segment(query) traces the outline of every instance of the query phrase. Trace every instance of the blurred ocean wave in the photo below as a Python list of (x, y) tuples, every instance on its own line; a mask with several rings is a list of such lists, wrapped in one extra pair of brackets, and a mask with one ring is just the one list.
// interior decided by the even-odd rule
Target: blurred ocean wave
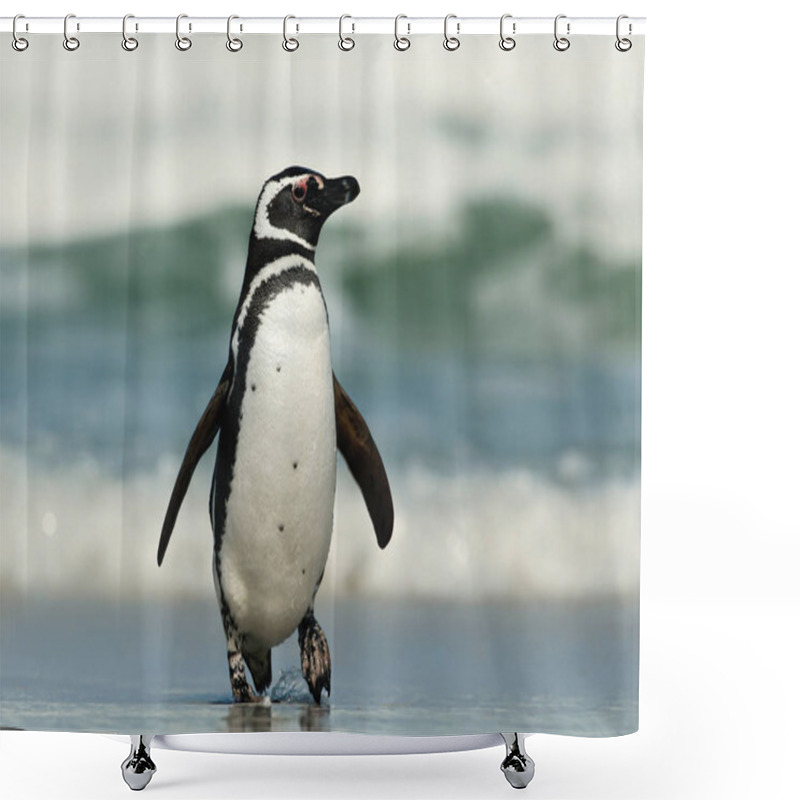
[[(334, 369), (368, 421), (389, 469), (397, 512), (396, 538), (387, 552), (377, 552), (361, 498), (343, 468), (339, 482), (335, 542), (323, 592), (378, 595), (410, 592), (425, 598), (634, 594), (638, 585), (639, 355), (639, 266), (562, 242), (553, 222), (541, 208), (493, 200), (464, 204), (453, 232), (437, 237), (398, 236), (396, 249), (377, 248), (368, 233), (350, 223), (330, 226), (319, 245), (318, 266), (330, 313)], [(0, 423), (4, 592), (22, 593), (35, 584), (68, 594), (85, 590), (104, 596), (145, 591), (172, 597), (211, 593), (207, 497), (213, 456), (207, 455), (187, 499), (164, 568), (155, 568), (155, 548), (163, 514), (183, 450), (225, 363), (231, 316), (239, 293), (252, 209), (232, 207), (172, 225), (132, 229), (128, 234), (0, 250)]]
[[(496, 201), (465, 205), (455, 237), (410, 239), (391, 253), (376, 252), (364, 231), (351, 225), (330, 227), (319, 246), (318, 267), (329, 306), (335, 369), (371, 419), (385, 420), (391, 457), (404, 460), (423, 455), (445, 465), (456, 448), (488, 460), (551, 464), (567, 450), (581, 449), (609, 468), (637, 449), (639, 420), (639, 264), (607, 261), (596, 253), (561, 243), (549, 218), (541, 209)], [(167, 227), (134, 229), (129, 234), (0, 251), (0, 388), (2, 441), (52, 460), (84, 453), (114, 470), (145, 468), (163, 452), (179, 454), (224, 365), (231, 319), (241, 283), (252, 210), (234, 207)]]
[[(318, 262), (320, 275), (345, 295), (346, 309), (400, 347), (477, 348), (478, 354), (500, 350), (521, 358), (548, 352), (568, 356), (580, 337), (595, 350), (611, 346), (629, 351), (640, 341), (638, 261), (612, 260), (584, 245), (571, 245), (559, 239), (553, 221), (543, 209), (493, 197), (462, 206), (454, 233), (438, 237), (413, 235), (414, 231), (398, 230), (399, 245), (391, 251), (375, 247), (363, 229), (348, 223), (324, 231)], [(138, 322), (156, 326), (165, 335), (188, 334), (229, 323), (241, 283), (252, 216), (250, 207), (230, 207), (170, 226), (134, 228), (127, 233), (75, 241), (3, 248), (0, 252), (1, 306), (5, 318), (42, 314), (68, 321), (72, 316), (91, 317), (99, 324), (132, 325)]]
[[(395, 533), (387, 550), (379, 551), (359, 489), (340, 461), (332, 550), (319, 598), (359, 596), (435, 599), (467, 602), (537, 597), (564, 600), (591, 597), (636, 597), (639, 577), (639, 480), (617, 480), (589, 487), (571, 480), (568, 471), (557, 484), (520, 468), (497, 470), (475, 467), (446, 475), (423, 464), (388, 466), (396, 510)], [(188, 597), (214, 598), (211, 576), (212, 538), (206, 503), (210, 484), (210, 459), (199, 469), (185, 500), (163, 566), (155, 565), (158, 537), (178, 463), (165, 457), (146, 472), (120, 480), (89, 459), (52, 469), (32, 462), (23, 453), (0, 450), (3, 538), (0, 572), (4, 601), (27, 597), (147, 598), (170, 601)]]

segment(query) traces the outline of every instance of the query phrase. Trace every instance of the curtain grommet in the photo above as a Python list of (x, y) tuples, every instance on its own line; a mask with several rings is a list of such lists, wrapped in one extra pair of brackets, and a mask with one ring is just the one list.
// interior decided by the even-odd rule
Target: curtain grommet
[[(348, 14), (343, 14), (339, 20), (339, 38), (338, 45), (339, 49), (345, 52), (348, 52), (354, 49), (355, 45), (355, 40), (350, 36), (345, 37), (343, 31), (344, 19), (352, 19), (352, 16)], [(355, 33), (355, 24), (351, 22), (352, 28), (351, 33)]]
[[(64, 34), (63, 47), (68, 51), (73, 52), (79, 48), (80, 42), (78, 38), (74, 36), (70, 36), (68, 30), (68, 24), (70, 19), (76, 18), (75, 14), (70, 13), (65, 16), (64, 21)], [(76, 30), (80, 31), (79, 24), (76, 23)]]
[[(188, 51), (192, 45), (192, 40), (187, 36), (183, 36), (180, 31), (180, 20), (188, 18), (188, 14), (179, 14), (176, 19), (176, 38), (175, 45), (178, 50), (182, 52)], [(191, 31), (191, 23), (189, 26), (189, 31)]]
[[(501, 50), (508, 52), (514, 49), (516, 45), (516, 40), (511, 36), (506, 35), (504, 30), (505, 20), (513, 18), (511, 14), (502, 14), (500, 21), (500, 37), (499, 46)], [(516, 34), (516, 24), (512, 21), (512, 34)]]
[[(227, 22), (227, 29), (226, 33), (227, 37), (226, 46), (229, 52), (236, 53), (243, 49), (243, 41), (237, 37), (233, 37), (231, 31), (231, 24), (234, 19), (239, 19), (239, 15), (229, 15)], [(241, 32), (241, 25), (240, 30)]]
[(564, 52), (569, 49), (571, 43), (567, 36), (569, 36), (571, 26), (569, 22), (567, 22), (566, 29), (566, 36), (560, 36), (558, 29), (559, 20), (568, 18), (565, 14), (560, 14), (555, 17), (554, 24), (554, 40), (553, 45), (556, 50), (560, 52)]
[(402, 19), (408, 19), (406, 14), (400, 14), (395, 17), (394, 32), (394, 48), (402, 53), (411, 47), (411, 42), (409, 37), (410, 33), (410, 23), (407, 22), (407, 35), (402, 38), (399, 34), (399, 21)]
[[(127, 21), (134, 18), (134, 15), (130, 14), (126, 14), (123, 18), (122, 27), (122, 40), (121, 44), (122, 48), (128, 52), (133, 52), (138, 48), (139, 42), (137, 38), (129, 36), (127, 32)], [(138, 25), (136, 27), (138, 31)]]
[[(632, 47), (632, 41), (628, 38), (620, 36), (620, 24), (623, 19), (629, 19), (628, 15), (621, 15), (617, 17), (616, 24), (616, 35), (615, 48), (620, 52), (628, 52)], [(632, 35), (632, 24), (628, 23), (628, 35)]]
[(25, 19), (25, 15), (19, 14), (14, 16), (12, 26), (12, 48), (18, 52), (23, 52), (28, 48), (29, 44), (28, 40), (18, 34), (17, 29), (17, 23), (19, 19)]
[(460, 32), (460, 22), (456, 21), (456, 36), (450, 36), (448, 31), (449, 19), (457, 19), (456, 14), (447, 14), (444, 20), (444, 38), (443, 45), (446, 50), (452, 52), (458, 49), (461, 43), (458, 35)]

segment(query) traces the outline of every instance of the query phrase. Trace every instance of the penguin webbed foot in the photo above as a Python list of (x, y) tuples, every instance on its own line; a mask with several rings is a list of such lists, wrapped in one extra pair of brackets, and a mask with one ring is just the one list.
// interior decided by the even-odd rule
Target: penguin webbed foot
[[(247, 678), (245, 670), (245, 663), (240, 649), (234, 646), (229, 645), (228, 656), (230, 682), (233, 695), (234, 703), (263, 703), (265, 698), (254, 689), (250, 684)], [(267, 695), (267, 702), (269, 698)]]
[(239, 684), (232, 687), (234, 703), (261, 703), (264, 698), (256, 692), (251, 685), (245, 681), (244, 685)]
[(303, 676), (316, 703), (321, 704), (322, 689), (325, 689), (330, 697), (331, 664), (329, 648), (325, 635), (310, 608), (298, 628), (298, 637), (301, 653), (301, 663)]

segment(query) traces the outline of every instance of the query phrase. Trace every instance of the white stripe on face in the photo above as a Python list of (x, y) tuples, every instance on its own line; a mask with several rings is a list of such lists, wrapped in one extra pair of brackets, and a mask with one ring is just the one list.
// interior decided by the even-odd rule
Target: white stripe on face
[(254, 231), (256, 238), (261, 239), (269, 238), (279, 240), (295, 242), (310, 250), (314, 251), (316, 247), (289, 230), (274, 227), (269, 218), (269, 205), (279, 192), (288, 186), (292, 186), (304, 176), (296, 175), (281, 180), (268, 183), (264, 188), (257, 206), (254, 223)]

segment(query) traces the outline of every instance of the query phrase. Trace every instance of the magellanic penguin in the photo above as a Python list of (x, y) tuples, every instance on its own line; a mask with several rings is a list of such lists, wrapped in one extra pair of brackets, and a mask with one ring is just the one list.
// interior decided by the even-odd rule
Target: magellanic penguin
[[(315, 252), (322, 225), (335, 210), (356, 198), (361, 188), (354, 177), (327, 178), (309, 169), (291, 166), (266, 181), (257, 201), (242, 289), (233, 320), (226, 368), (189, 442), (172, 493), (161, 532), (157, 560), (161, 564), (181, 505), (197, 463), (220, 432), (209, 506), (214, 539), (213, 577), (227, 641), (230, 679), (235, 702), (257, 701), (271, 683), (271, 650), (298, 630), (303, 675), (317, 704), (324, 688), (330, 693), (331, 660), (325, 635), (314, 616), (314, 602), (324, 571), (332, 535), (337, 446), (362, 490), (380, 548), (387, 546), (392, 534), (394, 515), (390, 488), (382, 460), (365, 421), (332, 372), (327, 310), (315, 265)], [(245, 663), (253, 677), (255, 692), (246, 678)]]

